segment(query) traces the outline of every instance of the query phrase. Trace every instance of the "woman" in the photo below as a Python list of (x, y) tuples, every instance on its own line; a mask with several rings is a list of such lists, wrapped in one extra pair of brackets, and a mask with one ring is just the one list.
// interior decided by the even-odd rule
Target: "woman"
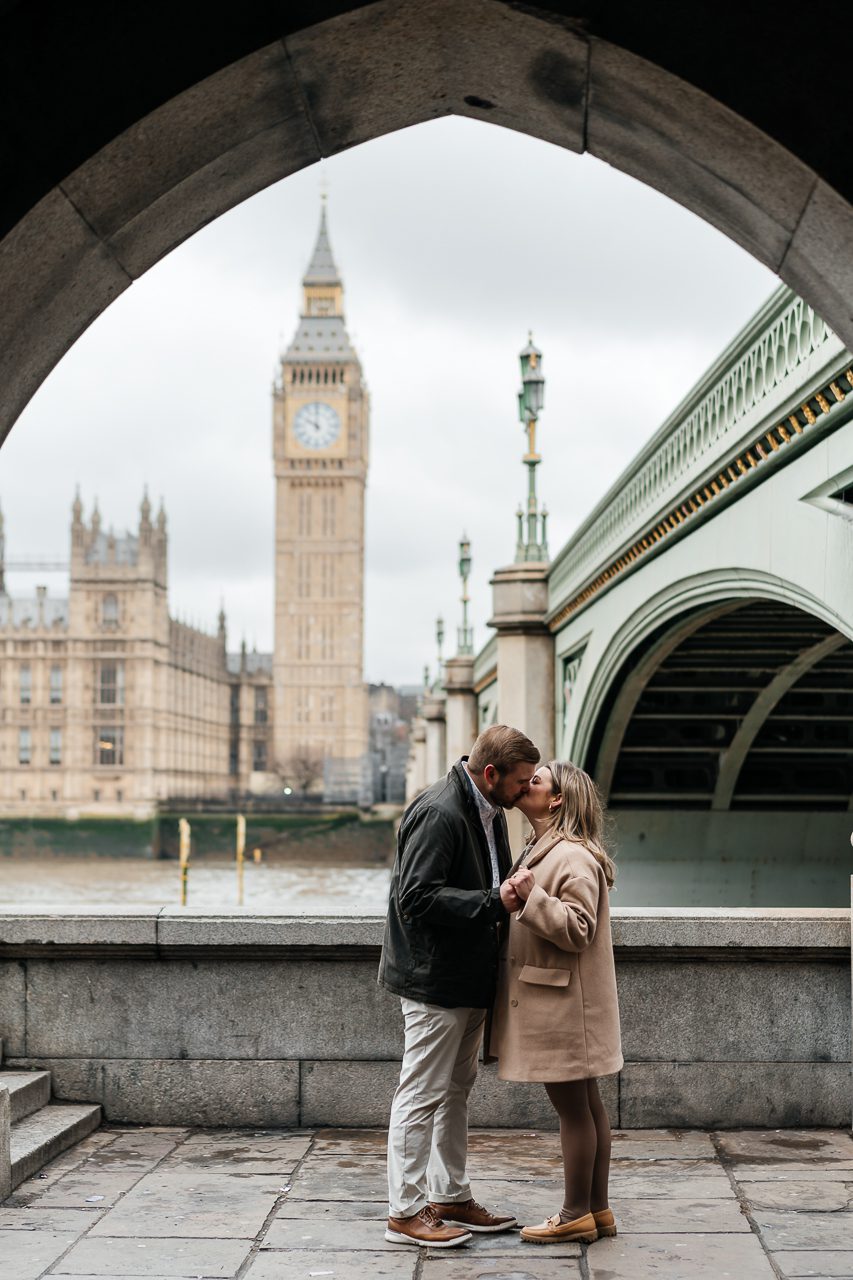
[(526, 796), (516, 804), (532, 824), (532, 837), (509, 877), (519, 909), (511, 916), (506, 950), (501, 965), (490, 1045), (501, 1079), (542, 1082), (559, 1117), (566, 1194), (561, 1211), (540, 1224), (523, 1228), (522, 1239), (533, 1242), (586, 1241), (617, 1234), (607, 1199), (611, 1141), (609, 1124), (595, 1078), (617, 1072), (623, 1064), (608, 899), (615, 869), (602, 844), (603, 810), (595, 785), (586, 773), (570, 763), (554, 761), (536, 771)]

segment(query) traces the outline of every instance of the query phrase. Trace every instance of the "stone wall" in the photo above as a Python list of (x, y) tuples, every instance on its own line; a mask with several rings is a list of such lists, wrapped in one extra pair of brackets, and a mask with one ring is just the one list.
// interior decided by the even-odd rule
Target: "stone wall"
[[(374, 980), (383, 925), (375, 919), (189, 914), (179, 909), (29, 913), (9, 908), (0, 913), (0, 1028), (9, 1066), (50, 1068), (57, 1098), (101, 1103), (109, 1120), (145, 1123), (217, 1125), (382, 1125), (386, 1120), (401, 1048), (399, 1006)], [(836, 910), (620, 910), (613, 915), (626, 1064), (620, 1076), (604, 1082), (612, 1120), (623, 1128), (847, 1125), (850, 1117), (850, 913)], [(553, 1118), (541, 1087), (504, 1084), (491, 1065), (480, 1070), (471, 1119), (477, 1125), (549, 1126)]]

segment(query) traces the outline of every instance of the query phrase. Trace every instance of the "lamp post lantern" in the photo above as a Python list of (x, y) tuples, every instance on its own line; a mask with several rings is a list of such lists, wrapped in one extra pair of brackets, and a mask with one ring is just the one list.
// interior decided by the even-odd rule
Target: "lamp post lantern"
[(469, 600), (468, 584), (471, 567), (471, 548), (467, 535), (463, 533), (459, 546), (459, 560), (458, 565), (462, 586), (461, 602), (462, 606), (462, 624), (458, 631), (458, 655), (473, 655), (473, 639), (472, 630), (469, 624), (468, 610)]
[(544, 377), (542, 373), (542, 353), (534, 346), (531, 333), (527, 345), (520, 354), (522, 387), (518, 394), (519, 416), (527, 435), (527, 451), (522, 460), (528, 469), (528, 489), (526, 513), (520, 508), (517, 517), (518, 527), (516, 562), (533, 561), (545, 561), (549, 558), (546, 533), (547, 513), (543, 510), (540, 516), (536, 491), (536, 468), (542, 459), (536, 451), (536, 429), (539, 415), (544, 406)]
[(443, 619), (440, 615), (436, 620), (436, 638), (438, 662), (438, 669), (437, 682), (441, 685), (443, 664), (443, 659), (444, 623)]

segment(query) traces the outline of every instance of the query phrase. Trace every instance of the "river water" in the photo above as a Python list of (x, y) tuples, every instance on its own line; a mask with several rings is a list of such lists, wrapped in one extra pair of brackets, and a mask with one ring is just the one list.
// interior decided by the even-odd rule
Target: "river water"
[[(54, 858), (0, 858), (0, 904), (31, 907), (96, 905), (161, 907), (180, 905), (179, 867), (177, 861), (71, 857)], [(391, 871), (385, 867), (256, 864), (249, 860), (244, 865), (244, 908), (257, 912), (272, 911), (300, 915), (385, 915)], [(187, 909), (226, 911), (237, 908), (237, 879), (234, 863), (203, 861), (189, 867)]]

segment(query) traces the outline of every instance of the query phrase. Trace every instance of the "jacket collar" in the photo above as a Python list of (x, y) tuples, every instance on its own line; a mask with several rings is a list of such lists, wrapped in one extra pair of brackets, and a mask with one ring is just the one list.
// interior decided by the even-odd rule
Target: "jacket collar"
[(564, 839), (559, 833), (547, 832), (536, 841), (525, 859), (525, 865), (529, 867), (541, 861), (547, 853)]

